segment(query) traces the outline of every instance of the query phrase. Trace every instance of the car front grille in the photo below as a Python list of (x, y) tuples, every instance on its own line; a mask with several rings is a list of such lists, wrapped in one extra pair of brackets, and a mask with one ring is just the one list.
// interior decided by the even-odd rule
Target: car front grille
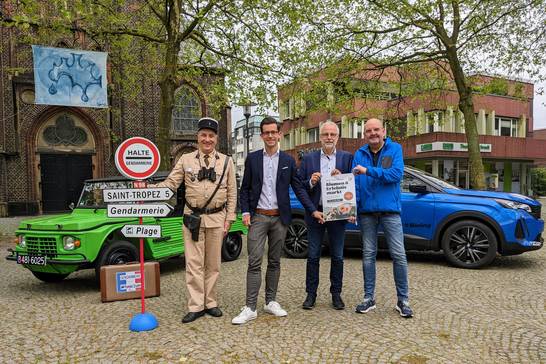
[(532, 205), (531, 208), (531, 216), (532, 214), (535, 218), (540, 219), (541, 217), (541, 205)]
[(57, 246), (56, 239), (52, 237), (37, 237), (27, 236), (26, 239), (27, 250), (29, 254), (38, 254), (45, 255), (49, 258), (53, 258), (57, 256)]

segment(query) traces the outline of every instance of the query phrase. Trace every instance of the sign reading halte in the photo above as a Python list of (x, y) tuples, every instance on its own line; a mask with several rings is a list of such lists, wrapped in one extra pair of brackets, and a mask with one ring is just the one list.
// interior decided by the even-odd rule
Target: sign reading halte
[(123, 141), (116, 151), (115, 156), (115, 163), (118, 171), (126, 177), (132, 179), (145, 179), (150, 177), (156, 172), (159, 167), (160, 161), (160, 154), (156, 145), (146, 138), (138, 137), (134, 137)]

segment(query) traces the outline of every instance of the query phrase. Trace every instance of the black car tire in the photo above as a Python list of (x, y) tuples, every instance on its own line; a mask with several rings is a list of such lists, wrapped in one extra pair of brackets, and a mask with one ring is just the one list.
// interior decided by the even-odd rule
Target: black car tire
[(495, 259), (497, 252), (497, 239), (491, 228), (481, 222), (470, 220), (463, 220), (455, 223), (448, 227), (444, 233), (442, 239), (442, 246), (443, 252), (449, 263), (457, 267), (473, 269), (483, 267), (488, 265)]
[(242, 238), (240, 232), (229, 232), (223, 240), (221, 253), (223, 261), (227, 262), (236, 260), (240, 255), (242, 248)]
[(49, 283), (56, 283), (60, 282), (66, 278), (70, 273), (65, 274), (55, 273), (41, 272), (35, 271), (31, 271), (32, 274), (38, 279), (44, 282)]
[(285, 241), (283, 247), (283, 249), (286, 255), (291, 258), (306, 258), (308, 253), (308, 245), (309, 243), (307, 233), (307, 226), (304, 220), (300, 218), (294, 218), (288, 228)]
[(98, 283), (100, 280), (100, 268), (103, 266), (108, 265), (125, 264), (131, 262), (139, 261), (139, 252), (136, 246), (126, 241), (113, 241), (103, 248), (99, 256), (96, 261), (95, 267), (96, 279)]

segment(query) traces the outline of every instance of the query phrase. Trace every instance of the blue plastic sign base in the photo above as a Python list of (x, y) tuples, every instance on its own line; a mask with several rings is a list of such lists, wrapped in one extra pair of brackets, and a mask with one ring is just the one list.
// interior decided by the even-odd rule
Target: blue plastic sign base
[(145, 313), (138, 314), (133, 317), (130, 323), (129, 329), (136, 332), (153, 330), (158, 327), (158, 322), (156, 318), (153, 314), (145, 312)]

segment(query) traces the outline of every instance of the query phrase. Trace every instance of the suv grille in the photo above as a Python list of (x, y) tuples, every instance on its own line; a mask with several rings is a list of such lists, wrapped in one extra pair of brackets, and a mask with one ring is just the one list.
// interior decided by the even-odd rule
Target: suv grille
[(49, 258), (54, 258), (57, 254), (57, 248), (56, 239), (52, 237), (37, 237), (27, 236), (26, 239), (27, 249), (28, 253), (41, 254), (45, 255)]
[(541, 217), (541, 205), (532, 205), (531, 208), (531, 213), (535, 218), (540, 219)]

